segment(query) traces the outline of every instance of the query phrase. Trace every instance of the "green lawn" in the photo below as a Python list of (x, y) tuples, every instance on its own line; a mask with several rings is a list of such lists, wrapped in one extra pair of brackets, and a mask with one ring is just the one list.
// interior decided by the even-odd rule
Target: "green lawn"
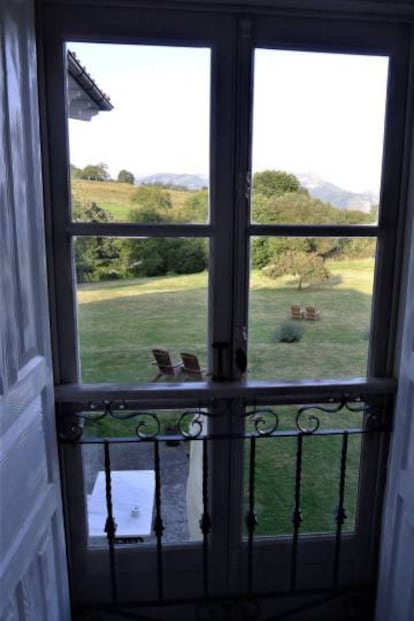
[[(287, 277), (273, 281), (254, 271), (251, 278), (248, 377), (252, 379), (277, 379), (347, 377), (366, 375), (373, 268), (373, 260), (359, 260), (331, 264), (332, 279), (322, 286), (305, 287), (301, 292)], [(80, 285), (78, 291), (81, 360), (83, 382), (148, 382), (155, 376), (150, 349), (156, 346), (168, 348), (174, 361), (178, 360), (180, 351), (191, 351), (198, 355), (202, 364), (206, 364), (207, 322), (207, 274), (186, 275)], [(256, 509), (259, 520), (257, 532), (261, 534), (291, 532), (296, 454), (296, 438), (279, 437), (260, 439), (257, 443), (256, 478)], [(304, 437), (302, 489), (303, 531), (335, 530), (333, 511), (337, 503), (340, 450), (340, 439), (329, 437)], [(300, 343), (279, 343), (275, 337), (278, 327), (288, 319), (288, 311), (291, 304), (314, 305), (322, 312), (320, 322), (301, 321), (304, 332)], [(352, 528), (358, 481), (358, 467), (360, 452), (360, 437), (350, 437), (346, 497), (345, 501), (348, 517), (345, 528)], [(345, 413), (325, 418), (326, 426), (352, 427), (360, 425), (360, 415)], [(276, 408), (281, 414), (281, 429), (293, 429), (294, 409)], [(97, 433), (125, 435), (122, 424), (106, 425)], [(167, 417), (169, 421), (178, 415), (171, 412)], [(248, 468), (248, 451), (244, 464)]]
[[(301, 291), (286, 278), (274, 281), (266, 278), (259, 272), (253, 272), (251, 279), (248, 376), (252, 379), (283, 379), (337, 377), (352, 377), (366, 374), (368, 340), (367, 336), (370, 319), (373, 263), (370, 259), (356, 262), (333, 263), (330, 267), (334, 277), (326, 285), (307, 287)], [(169, 349), (174, 360), (185, 350), (197, 353), (202, 363), (206, 363), (207, 323), (207, 273), (185, 276), (172, 276), (80, 285), (78, 291), (81, 358), (83, 382), (147, 382), (153, 378), (151, 348), (159, 346)], [(321, 319), (317, 322), (300, 321), (304, 333), (300, 343), (278, 343), (275, 335), (281, 324), (288, 321), (288, 310), (292, 304), (315, 305), (321, 312)]]
[[(297, 446), (297, 437), (276, 436), (256, 440), (255, 497), (255, 509), (258, 520), (256, 534), (263, 535), (290, 533), (292, 529), (291, 522), (294, 504), (295, 477)], [(336, 530), (335, 509), (338, 503), (338, 491), (342, 440), (342, 436), (314, 436), (310, 435), (303, 438), (303, 448), (300, 504), (303, 519), (301, 530), (305, 532), (327, 532)], [(344, 530), (353, 530), (358, 486), (361, 443), (361, 435), (350, 435), (348, 441), (345, 503), (347, 518), (344, 524)], [(335, 415), (319, 414), (321, 429), (342, 428), (348, 429), (361, 427), (361, 415), (344, 411)], [(283, 406), (273, 408), (278, 413), (280, 421), (279, 429), (292, 431), (296, 430), (295, 421), (296, 408)], [(248, 498), (248, 489), (250, 441), (245, 440), (245, 471), (244, 492), (247, 506)]]

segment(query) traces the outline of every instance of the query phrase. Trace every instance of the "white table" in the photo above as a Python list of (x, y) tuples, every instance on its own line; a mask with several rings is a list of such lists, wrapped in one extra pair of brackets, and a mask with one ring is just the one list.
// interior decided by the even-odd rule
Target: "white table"
[[(151, 534), (153, 508), (155, 491), (155, 470), (124, 470), (111, 472), (112, 504), (112, 513), (117, 526), (115, 534), (116, 539), (134, 539)], [(87, 503), (88, 507), (88, 525), (90, 537), (106, 537), (105, 526), (107, 515), (105, 471), (99, 471), (92, 492), (88, 497)]]

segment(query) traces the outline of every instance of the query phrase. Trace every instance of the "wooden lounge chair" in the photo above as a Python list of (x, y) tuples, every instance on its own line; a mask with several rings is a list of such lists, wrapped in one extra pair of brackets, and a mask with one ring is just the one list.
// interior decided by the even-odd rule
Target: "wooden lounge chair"
[(155, 382), (164, 376), (169, 377), (177, 377), (181, 373), (182, 369), (182, 363), (172, 364), (170, 357), (169, 352), (163, 349), (156, 348), (151, 350), (155, 360), (152, 364), (158, 366), (158, 372), (152, 381)]
[(204, 379), (206, 375), (206, 369), (201, 369), (199, 363), (197, 356), (193, 354), (189, 353), (181, 353), (182, 365), (182, 371), (185, 377), (185, 381), (190, 380), (198, 380), (200, 381)]
[(307, 306), (305, 309), (305, 319), (307, 320), (314, 321), (319, 320), (320, 316), (320, 311), (316, 310), (314, 306)]
[(304, 312), (302, 308), (298, 305), (293, 305), (290, 307), (290, 311), (289, 313), (291, 318), (294, 319), (303, 319), (304, 317)]

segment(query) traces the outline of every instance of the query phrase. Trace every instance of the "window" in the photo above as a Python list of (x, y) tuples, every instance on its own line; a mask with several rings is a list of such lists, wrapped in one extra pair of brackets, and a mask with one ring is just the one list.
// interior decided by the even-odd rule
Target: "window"
[[(383, 432), (395, 386), (389, 375), (393, 344), (394, 289), (399, 268), (396, 231), (403, 127), (394, 122), (396, 101), (403, 100), (407, 40), (395, 27), (254, 15), (249, 20), (225, 13), (131, 10), (119, 13), (107, 7), (91, 19), (90, 9), (56, 10), (50, 7), (44, 13), (55, 293), (55, 359), (74, 599), (78, 604), (102, 602), (102, 583), (108, 598), (120, 603), (135, 600), (137, 578), (146, 602), (192, 601), (199, 597), (290, 594), (297, 590), (357, 587), (372, 581), (379, 513), (369, 515), (382, 482), (378, 466), (384, 454)], [(99, 83), (117, 79), (110, 101), (115, 108), (98, 116), (99, 124), (67, 128), (66, 46), (90, 56), (87, 69)], [(138, 172), (129, 156), (131, 142), (138, 159), (156, 173), (180, 173), (179, 182), (147, 174), (140, 185), (128, 183)], [(188, 165), (203, 166), (207, 181), (194, 190), (182, 177)], [(188, 352), (201, 365), (195, 376), (188, 373)], [(316, 164), (328, 183), (309, 177), (310, 167)], [(100, 153), (113, 160), (108, 182)], [(201, 256), (200, 269), (182, 267)], [(153, 349), (171, 356), (158, 364)], [(128, 105), (139, 118), (127, 122)], [(365, 180), (373, 194), (358, 191)], [(142, 486), (142, 501), (133, 494)]]

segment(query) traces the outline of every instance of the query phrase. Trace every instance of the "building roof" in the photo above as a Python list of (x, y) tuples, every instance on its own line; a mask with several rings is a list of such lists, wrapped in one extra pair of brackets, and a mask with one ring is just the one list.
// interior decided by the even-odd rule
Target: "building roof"
[(75, 119), (89, 121), (95, 115), (102, 111), (109, 111), (113, 109), (113, 106), (108, 95), (103, 92), (79, 61), (74, 53), (68, 50), (67, 55), (68, 81), (69, 117)]

